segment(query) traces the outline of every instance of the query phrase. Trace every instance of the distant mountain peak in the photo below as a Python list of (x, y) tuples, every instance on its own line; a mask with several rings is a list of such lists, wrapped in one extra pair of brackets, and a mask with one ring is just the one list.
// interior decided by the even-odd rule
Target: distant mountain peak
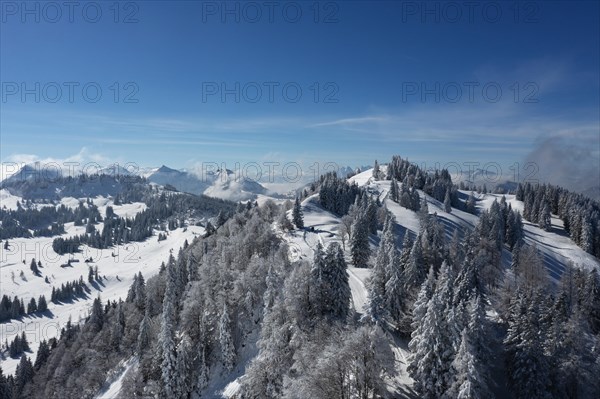
[(181, 172), (175, 169), (170, 168), (163, 164), (160, 168), (158, 168), (156, 172), (161, 173), (181, 173)]

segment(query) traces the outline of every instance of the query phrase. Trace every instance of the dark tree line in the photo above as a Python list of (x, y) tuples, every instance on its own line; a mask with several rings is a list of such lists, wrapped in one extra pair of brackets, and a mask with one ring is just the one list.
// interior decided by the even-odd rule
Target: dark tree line
[(59, 287), (52, 287), (51, 302), (55, 303), (66, 302), (76, 298), (85, 298), (90, 291), (83, 279), (82, 275), (79, 280), (75, 280), (71, 282), (64, 283)]
[(6, 295), (3, 295), (0, 301), (0, 322), (18, 318), (30, 314), (34, 314), (38, 312), (44, 312), (48, 309), (46, 299), (44, 295), (40, 296), (37, 301), (34, 297), (29, 301), (27, 307), (25, 306), (24, 301), (16, 296), (12, 299)]
[[(390, 199), (395, 202), (408, 209), (415, 211), (419, 210), (420, 206), (420, 200), (417, 190), (421, 190), (432, 197), (446, 205), (446, 211), (450, 211), (449, 206), (468, 211), (466, 205), (459, 199), (457, 187), (452, 182), (450, 174), (447, 169), (435, 170), (432, 174), (422, 170), (418, 165), (411, 163), (407, 160), (395, 155), (387, 167), (387, 172), (386, 179), (392, 181), (390, 193)], [(402, 183), (400, 188), (398, 183)]]
[(82, 174), (75, 177), (47, 176), (42, 172), (33, 171), (29, 176), (14, 175), (0, 184), (0, 188), (6, 189), (13, 195), (19, 196), (27, 200), (53, 202), (65, 197), (83, 198), (101, 196), (118, 196), (119, 203), (140, 202), (151, 193), (152, 189), (145, 178), (133, 175), (112, 175), (102, 174), (88, 175)]
[(20, 237), (26, 238), (35, 237), (49, 237), (65, 233), (64, 226), (65, 223), (74, 222), (75, 225), (83, 225), (84, 221), (94, 223), (102, 221), (98, 208), (88, 199), (85, 204), (81, 200), (78, 207), (73, 209), (62, 204), (59, 206), (43, 206), (37, 207), (30, 201), (25, 201), (25, 208), (19, 203), (17, 203), (17, 210), (12, 210), (0, 209), (0, 218), (3, 228), (0, 232), (0, 239)]
[(30, 352), (30, 347), (24, 330), (20, 336), (18, 333), (10, 344), (5, 344), (7, 348), (10, 357), (15, 358), (25, 352)]
[(78, 252), (81, 244), (86, 244), (93, 248), (106, 249), (116, 245), (120, 245), (132, 242), (141, 242), (153, 235), (153, 229), (163, 229), (165, 220), (169, 228), (174, 229), (185, 224), (183, 220), (187, 217), (218, 213), (231, 214), (235, 208), (235, 204), (231, 202), (204, 196), (198, 196), (187, 194), (180, 194), (166, 195), (162, 195), (148, 199), (146, 203), (148, 207), (131, 218), (121, 217), (115, 214), (112, 207), (108, 206), (102, 231), (96, 230), (93, 226), (88, 228), (84, 234), (65, 238), (59, 237), (53, 240), (53, 248), (56, 253), (61, 254)]
[(318, 192), (321, 205), (326, 209), (338, 215), (342, 216), (348, 213), (351, 205), (355, 203), (356, 198), (361, 194), (361, 189), (355, 184), (349, 184), (346, 179), (339, 178), (335, 172), (330, 172), (321, 176), (318, 182), (315, 183), (311, 188), (311, 192)]

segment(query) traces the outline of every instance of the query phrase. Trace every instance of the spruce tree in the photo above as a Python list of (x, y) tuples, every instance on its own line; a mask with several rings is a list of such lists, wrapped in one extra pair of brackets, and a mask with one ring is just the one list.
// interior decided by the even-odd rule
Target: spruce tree
[(17, 394), (17, 398), (22, 391), (25, 384), (30, 382), (33, 378), (34, 374), (34, 369), (30, 359), (23, 354), (17, 367), (15, 373), (15, 387)]
[(406, 296), (404, 291), (403, 270), (400, 255), (397, 248), (394, 246), (389, 248), (389, 272), (390, 276), (385, 285), (385, 308), (390, 317), (390, 321), (396, 325), (397, 329), (404, 333), (409, 332), (409, 322), (406, 316)]
[(31, 298), (30, 302), (28, 304), (27, 309), (27, 313), (30, 314), (37, 312), (38, 308), (36, 303), (35, 298)]
[(385, 223), (376, 259), (371, 276), (367, 283), (369, 302), (367, 312), (372, 321), (376, 323), (382, 320), (385, 316), (386, 283), (389, 279), (390, 271), (390, 249), (395, 246), (395, 237), (393, 233), (393, 227), (394, 225), (392, 217), (388, 213)]
[(379, 164), (377, 160), (375, 160), (374, 165), (372, 172), (372, 175), (375, 180), (379, 180), (381, 175), (381, 172)]
[(530, 295), (519, 292), (511, 305), (507, 334), (504, 341), (506, 346), (509, 375), (512, 383), (514, 398), (521, 399), (540, 398), (544, 399), (550, 397), (550, 386), (548, 364), (542, 348), (541, 337), (535, 319), (539, 317), (536, 307)]
[(146, 302), (146, 289), (144, 277), (140, 271), (137, 277), (135, 286), (134, 287), (134, 303), (138, 309), (144, 309)]
[(167, 277), (165, 293), (163, 301), (163, 308), (161, 329), (159, 337), (159, 342), (162, 358), (162, 362), (161, 367), (164, 392), (167, 397), (175, 397), (177, 388), (176, 351), (175, 331), (176, 325), (177, 299), (178, 290), (177, 283), (178, 283), (177, 272), (174, 258), (171, 256), (168, 263), (167, 270)]
[(369, 234), (367, 221), (365, 215), (359, 214), (352, 227), (352, 235), (350, 240), (352, 261), (355, 267), (359, 267), (362, 268), (367, 267), (371, 252), (369, 240)]
[(303, 213), (299, 197), (296, 197), (292, 213), (292, 216), (293, 222), (298, 229), (300, 229), (304, 228)]
[(466, 203), (466, 212), (473, 214), (476, 214), (476, 202), (473, 191), (471, 192)]
[(97, 332), (101, 330), (103, 326), (104, 322), (104, 312), (101, 301), (99, 296), (94, 299), (92, 306), (91, 314), (89, 319), (89, 323), (93, 331)]
[(36, 259), (32, 259), (31, 261), (30, 268), (34, 275), (39, 276), (40, 274), (40, 270), (39, 272), (38, 266), (35, 260)]
[(11, 385), (12, 385), (4, 375), (3, 372), (2, 368), (0, 366), (0, 399), (11, 399), (12, 397), (12, 389)]
[(40, 312), (44, 312), (48, 310), (48, 308), (45, 296), (43, 295), (41, 295), (38, 300), (38, 311)]
[(390, 198), (393, 202), (399, 203), (400, 194), (399, 189), (397, 182), (395, 178), (392, 178), (392, 180), (390, 186), (390, 190), (389, 194)]
[(451, 375), (450, 370), (454, 355), (452, 336), (452, 326), (450, 326), (446, 317), (450, 310), (449, 305), (452, 299), (452, 290), (453, 278), (451, 269), (445, 262), (441, 268), (435, 290), (431, 299), (428, 304), (426, 313), (413, 333), (409, 346), (411, 353), (408, 370), (410, 375), (415, 381), (415, 388), (422, 398), (440, 398), (449, 387)]
[(200, 390), (204, 389), (208, 384), (209, 374), (209, 370), (208, 365), (206, 359), (205, 349), (204, 345), (201, 345), (199, 358), (198, 375), (196, 384), (196, 388)]
[(586, 317), (590, 325), (592, 332), (596, 334), (600, 333), (600, 278), (596, 269), (590, 269), (588, 273), (583, 289), (582, 298), (582, 312)]
[(39, 347), (34, 365), (34, 368), (36, 371), (39, 370), (49, 357), (50, 353), (50, 348), (46, 340), (42, 340)]
[(182, 398), (188, 398), (193, 389), (193, 382), (192, 378), (193, 374), (193, 358), (192, 354), (193, 348), (189, 337), (185, 333), (177, 348), (177, 375), (178, 379), (177, 384), (177, 397)]
[(280, 214), (278, 221), (278, 226), (281, 230), (285, 231), (289, 231), (293, 229), (293, 225), (290, 221), (287, 216), (287, 214), (285, 211)]
[(484, 379), (480, 372), (481, 363), (474, 353), (474, 349), (467, 329), (464, 329), (461, 336), (461, 342), (454, 360), (452, 364), (452, 369), (453, 379), (452, 384), (446, 393), (446, 397), (460, 399), (482, 399), (491, 397)]
[(137, 339), (136, 353), (141, 356), (143, 352), (147, 349), (150, 342), (150, 318), (147, 310), (140, 324), (139, 331)]
[(234, 368), (236, 355), (231, 330), (231, 323), (226, 302), (223, 309), (219, 322), (219, 340), (221, 355), (221, 359), (223, 367), (227, 372), (231, 372)]
[(550, 207), (546, 200), (545, 202), (544, 200), (542, 207), (541, 205), (540, 212), (538, 218), (538, 224), (541, 229), (548, 231), (551, 229), (551, 220)]
[(321, 244), (319, 241), (314, 252), (312, 267), (310, 271), (310, 284), (309, 298), (311, 309), (310, 308), (311, 317), (319, 317), (323, 315), (326, 290), (324, 275), (324, 269), (326, 268), (325, 261), (325, 255)]
[(421, 236), (419, 235), (414, 242), (410, 251), (410, 255), (406, 267), (403, 272), (404, 276), (403, 280), (405, 285), (406, 292), (414, 292), (423, 282), (426, 276), (426, 267), (423, 256), (423, 252), (421, 242)]
[(349, 313), (349, 308), (351, 297), (351, 291), (349, 285), (349, 279), (347, 271), (347, 265), (345, 261), (343, 251), (339, 243), (333, 242), (328, 246), (325, 257), (325, 267), (323, 271), (323, 278), (328, 289), (328, 293), (325, 297), (327, 304), (327, 312), (332, 318), (345, 321)]
[(449, 188), (446, 192), (444, 200), (444, 208), (445, 212), (450, 213), (451, 213), (452, 209), (451, 200), (450, 190)]

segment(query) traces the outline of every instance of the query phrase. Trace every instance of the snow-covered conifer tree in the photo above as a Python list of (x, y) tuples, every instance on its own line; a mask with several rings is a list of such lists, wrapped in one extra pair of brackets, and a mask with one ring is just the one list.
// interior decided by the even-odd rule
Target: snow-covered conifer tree
[(221, 359), (224, 369), (228, 372), (232, 371), (235, 364), (236, 355), (231, 330), (231, 323), (227, 305), (225, 302), (219, 322), (219, 340), (221, 355)]
[(300, 229), (304, 228), (303, 212), (302, 209), (299, 197), (296, 197), (292, 213), (293, 222), (298, 229)]

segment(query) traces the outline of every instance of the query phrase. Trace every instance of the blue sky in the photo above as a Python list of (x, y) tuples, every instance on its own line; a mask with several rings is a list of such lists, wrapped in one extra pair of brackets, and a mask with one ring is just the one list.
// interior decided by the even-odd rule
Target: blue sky
[[(395, 153), (419, 162), (496, 162), (504, 168), (527, 159), (550, 142), (579, 149), (583, 161), (597, 170), (600, 150), (599, 125), (600, 11), (598, 2), (483, 2), (471, 10), (467, 3), (428, 2), (426, 11), (422, 2), (274, 2), (273, 14), (265, 2), (226, 2), (232, 13), (224, 13), (222, 2), (137, 1), (119, 4), (117, 15), (113, 2), (80, 3), (70, 21), (69, 10), (58, 1), (59, 9), (34, 2), (27, 3), (33, 13), (28, 15), (21, 2), (2, 2), (0, 50), (2, 93), (0, 129), (2, 162), (41, 159), (85, 159), (189, 167), (200, 162), (297, 162), (304, 164), (328, 161), (350, 166), (371, 163), (375, 158), (386, 161)], [(234, 93), (238, 82), (239, 103), (232, 92), (221, 97), (223, 85)], [(553, 162), (550, 150), (538, 162)], [(92, 103), (98, 86), (103, 97)], [(257, 10), (262, 14), (258, 22), (252, 22)], [(68, 84), (74, 89), (70, 102)], [(299, 87), (302, 95), (294, 101)], [(23, 97), (23, 88), (32, 91)]]

